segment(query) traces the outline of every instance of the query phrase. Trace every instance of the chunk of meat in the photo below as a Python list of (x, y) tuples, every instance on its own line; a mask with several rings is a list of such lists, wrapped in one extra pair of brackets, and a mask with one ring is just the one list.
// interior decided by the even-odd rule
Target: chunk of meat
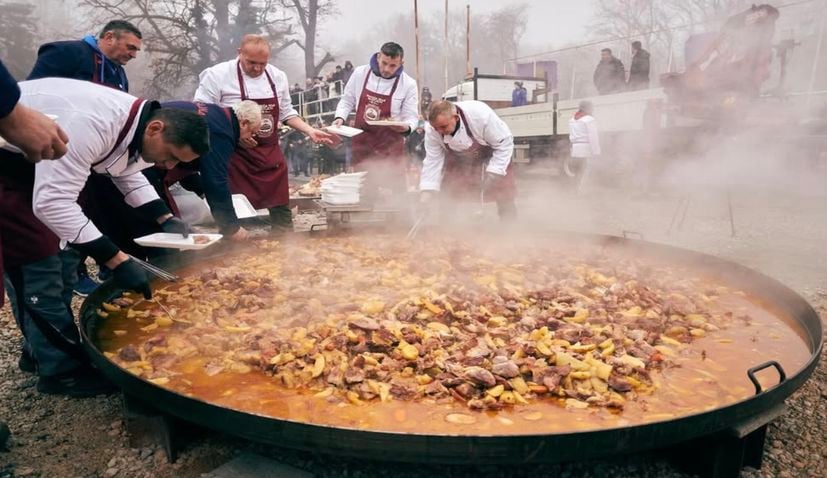
[(125, 346), (119, 351), (118, 355), (121, 360), (128, 362), (137, 361), (141, 360), (140, 354), (136, 348), (133, 344), (130, 344)]
[(496, 379), (490, 371), (478, 366), (472, 366), (465, 369), (464, 376), (469, 380), (477, 384), (487, 387), (493, 387), (496, 383)]

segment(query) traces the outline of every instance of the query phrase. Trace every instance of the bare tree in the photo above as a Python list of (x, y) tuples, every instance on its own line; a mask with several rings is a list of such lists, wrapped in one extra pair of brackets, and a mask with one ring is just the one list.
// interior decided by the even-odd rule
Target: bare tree
[(182, 84), (192, 84), (202, 70), (217, 62), (230, 59), (234, 56), (241, 36), (248, 33), (258, 33), (266, 35), (271, 43), (271, 55), (275, 56), (292, 43), (287, 39), (294, 32), (289, 17), (270, 0), (167, 0), (162, 2), (151, 0), (82, 0), (83, 4), (91, 9), (96, 22), (102, 23), (115, 17), (133, 22), (142, 30), (146, 52), (152, 54), (151, 68), (153, 75), (146, 93), (153, 96), (171, 97)]
[(333, 0), (281, 0), (281, 4), (287, 9), (292, 9), (296, 15), (298, 22), (304, 34), (304, 41), (291, 40), (304, 51), (305, 74), (307, 78), (316, 77), (326, 64), (335, 60), (329, 51), (325, 51), (323, 56), (317, 63), (316, 58), (316, 38), (319, 25), (325, 17), (337, 15), (338, 11)]
[(33, 14), (35, 7), (26, 3), (16, 2), (0, 2), (0, 9), (2, 13), (0, 17), (0, 53), (7, 68), (14, 77), (20, 79), (24, 78), (30, 70), (36, 56), (36, 40), (37, 28)]

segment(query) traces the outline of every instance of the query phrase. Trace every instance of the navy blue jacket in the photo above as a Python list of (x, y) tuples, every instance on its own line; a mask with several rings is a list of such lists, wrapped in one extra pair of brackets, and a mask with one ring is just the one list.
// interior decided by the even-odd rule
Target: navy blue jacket
[(107, 59), (99, 49), (93, 37), (87, 36), (83, 40), (63, 41), (43, 44), (39, 49), (36, 62), (27, 79), (30, 80), (48, 77), (58, 77), (75, 79), (103, 84), (127, 92), (129, 85), (124, 68), (120, 65)]
[[(162, 108), (173, 108), (196, 112), (207, 120), (209, 131), (210, 151), (194, 162), (177, 166), (187, 169), (196, 169), (200, 174), (200, 185), (210, 207), (213, 216), (222, 234), (230, 235), (236, 232), (240, 226), (233, 207), (228, 175), (229, 162), (239, 140), (239, 127), (237, 119), (231, 109), (212, 104), (182, 101), (162, 102)], [(157, 179), (152, 176), (160, 172), (152, 168), (144, 171), (150, 181), (157, 184)]]
[(0, 60), (0, 118), (3, 118), (9, 115), (19, 100), (21, 93), (16, 81), (11, 75)]

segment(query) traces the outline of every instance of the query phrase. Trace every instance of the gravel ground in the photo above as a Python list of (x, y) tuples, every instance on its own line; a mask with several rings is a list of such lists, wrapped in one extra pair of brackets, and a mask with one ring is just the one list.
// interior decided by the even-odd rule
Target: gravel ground
[[(13, 434), (8, 451), (0, 452), (0, 478), (69, 476), (88, 477), (200, 477), (241, 453), (254, 452), (324, 477), (513, 476), (603, 477), (608, 476), (653, 477), (682, 477), (689, 476), (658, 454), (643, 454), (604, 461), (523, 467), (459, 467), (415, 466), (344, 459), (259, 445), (211, 431), (187, 443), (177, 462), (170, 465), (159, 447), (131, 448), (124, 427), (120, 398), (116, 397), (71, 400), (38, 394), (34, 387), (36, 378), (17, 369), (19, 335), (7, 306), (0, 310), (0, 418), (8, 422)], [(642, 234), (646, 239), (690, 248), (735, 260), (782, 280), (803, 295), (823, 317), (827, 316), (827, 294), (822, 290), (827, 274), (827, 257), (819, 251), (827, 238), (827, 207), (823, 197), (761, 196), (747, 190), (732, 195), (738, 235), (731, 238), (725, 196), (714, 194), (694, 198), (682, 228), (668, 231), (669, 223), (680, 196), (643, 197), (629, 193), (603, 191), (582, 197), (559, 196), (549, 193), (537, 200), (520, 202), (521, 218), (550, 229), (578, 230), (617, 234), (626, 229)], [(760, 471), (749, 469), (742, 474), (747, 477), (821, 477), (825, 468), (827, 425), (827, 361), (823, 358), (813, 377), (787, 401), (787, 413), (770, 426), (764, 465)]]

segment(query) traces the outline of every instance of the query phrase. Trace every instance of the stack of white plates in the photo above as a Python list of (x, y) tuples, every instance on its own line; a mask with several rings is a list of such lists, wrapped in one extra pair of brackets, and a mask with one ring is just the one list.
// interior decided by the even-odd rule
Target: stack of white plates
[(326, 179), (322, 181), (321, 190), (322, 201), (331, 204), (358, 204), (360, 201), (360, 190), (366, 174), (366, 172), (342, 174)]

